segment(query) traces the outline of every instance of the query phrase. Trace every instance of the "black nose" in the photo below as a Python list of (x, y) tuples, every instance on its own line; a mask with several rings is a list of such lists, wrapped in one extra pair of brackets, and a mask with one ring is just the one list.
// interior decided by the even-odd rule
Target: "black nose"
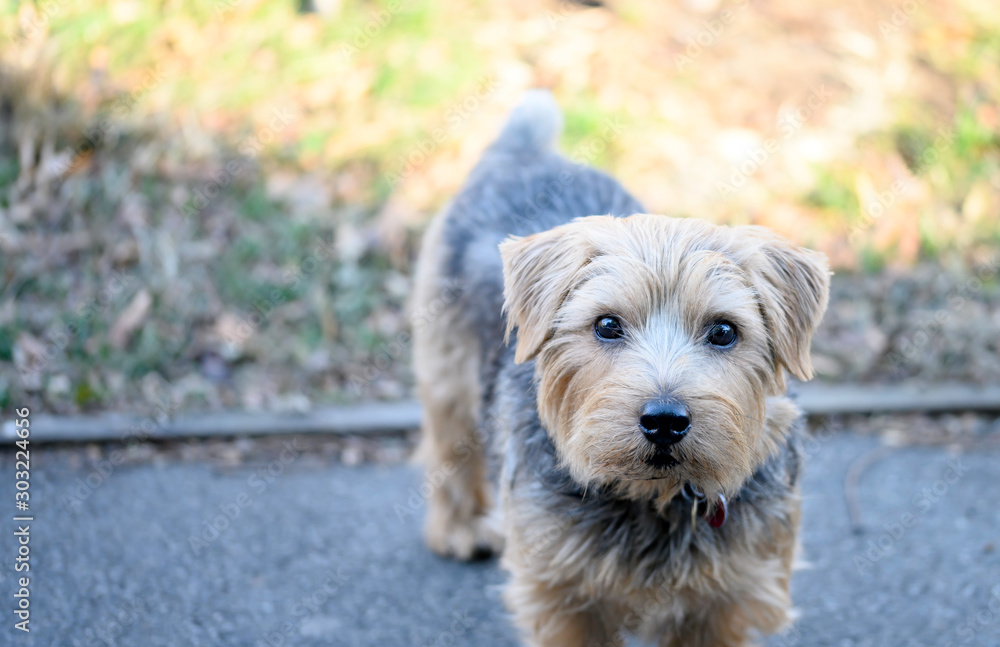
[(690, 416), (686, 407), (675, 401), (664, 401), (660, 400), (647, 403), (641, 412), (639, 422), (647, 439), (661, 446), (671, 445), (680, 441), (686, 434), (690, 426)]

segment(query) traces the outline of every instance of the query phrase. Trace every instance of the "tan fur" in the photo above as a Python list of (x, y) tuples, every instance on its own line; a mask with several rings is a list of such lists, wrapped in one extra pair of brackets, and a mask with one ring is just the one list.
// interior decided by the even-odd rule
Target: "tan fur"
[[(502, 245), (508, 337), (517, 330), (516, 363), (535, 360), (537, 411), (561, 464), (584, 490), (594, 488), (619, 499), (644, 502), (661, 511), (673, 506), (684, 483), (694, 484), (714, 502), (719, 495), (735, 498), (755, 471), (784, 448), (799, 413), (784, 395), (786, 372), (806, 380), (812, 375), (808, 346), (827, 304), (829, 274), (824, 258), (756, 227), (723, 228), (696, 220), (639, 214), (627, 218), (589, 217)], [(799, 506), (796, 490), (768, 516), (745, 516), (745, 533), (722, 553), (714, 549), (692, 550), (684, 566), (662, 574), (625, 570), (621, 553), (596, 551), (603, 530), (595, 526), (582, 530), (551, 514), (541, 501), (508, 485), (500, 487), (504, 547), (503, 564), (512, 576), (504, 596), (530, 646), (621, 646), (625, 629), (658, 645), (695, 647), (747, 645), (753, 632), (778, 632), (790, 622), (789, 582), (797, 541)], [(476, 432), (481, 396), (479, 339), (461, 312), (448, 311), (415, 330), (415, 365), (425, 416), (422, 452), (430, 476), (450, 470), (444, 485), (433, 489), (426, 538), (434, 551), (468, 560), (481, 545), (501, 545), (483, 521), (492, 504), (485, 483), (484, 451)], [(673, 468), (657, 468), (646, 463), (654, 448), (636, 429), (643, 404), (666, 394), (687, 404), (691, 412), (691, 430), (672, 450), (682, 462)], [(427, 234), (415, 301), (426, 308), (442, 288), (437, 264), (444, 254), (438, 222)], [(594, 338), (594, 319), (609, 313), (622, 319), (629, 343), (612, 346)], [(732, 321), (740, 331), (738, 343), (724, 351), (703, 342), (707, 330), (717, 320)], [(693, 541), (710, 538), (713, 530), (703, 521), (692, 529)]]
[(417, 273), (413, 306), (414, 362), (420, 397), (423, 407), (423, 432), (417, 456), (425, 464), (427, 487), (430, 491), (425, 533), (428, 546), (440, 555), (465, 560), (473, 558), (480, 552), (497, 552), (502, 546), (502, 539), (484, 523), (492, 504), (490, 491), (487, 487), (483, 449), (477, 429), (480, 393), (479, 384), (477, 339), (463, 319), (447, 304), (457, 297), (461, 287), (446, 284), (439, 271), (442, 220), (438, 219), (426, 233), (423, 242), (423, 254)]

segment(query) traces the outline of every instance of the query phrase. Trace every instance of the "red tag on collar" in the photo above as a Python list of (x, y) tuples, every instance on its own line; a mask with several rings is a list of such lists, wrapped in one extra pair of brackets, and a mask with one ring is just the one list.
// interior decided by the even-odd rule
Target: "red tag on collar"
[(720, 494), (717, 497), (716, 502), (710, 513), (707, 499), (705, 495), (695, 489), (690, 483), (686, 483), (682, 491), (682, 494), (686, 500), (692, 501), (696, 508), (692, 512), (692, 516), (696, 510), (707, 521), (712, 528), (719, 528), (725, 523), (728, 513), (727, 503), (724, 495)]
[(714, 510), (710, 516), (706, 513), (705, 517), (711, 527), (716, 528), (720, 528), (725, 522), (727, 518), (727, 503), (725, 497), (720, 494), (716, 503)]

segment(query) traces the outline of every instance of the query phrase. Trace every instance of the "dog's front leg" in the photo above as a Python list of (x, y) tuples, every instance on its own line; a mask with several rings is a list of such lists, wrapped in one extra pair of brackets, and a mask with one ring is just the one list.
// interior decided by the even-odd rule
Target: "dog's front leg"
[[(690, 610), (683, 619), (666, 623), (653, 633), (660, 635), (656, 644), (662, 647), (750, 647), (757, 644), (751, 637), (760, 634), (761, 629), (768, 634), (777, 632), (780, 628), (779, 621), (787, 618), (783, 609), (778, 606), (762, 607), (760, 602), (751, 598), (736, 601), (702, 601)], [(773, 620), (773, 624), (764, 623), (762, 617), (756, 617), (756, 623), (752, 617), (763, 613)]]
[[(506, 559), (512, 576), (505, 590), (504, 597), (508, 607), (512, 611), (515, 623), (522, 631), (526, 644), (532, 647), (621, 647), (625, 644), (616, 633), (617, 624), (611, 621), (609, 610), (599, 602), (582, 600), (568, 587), (543, 581), (544, 573), (538, 570), (531, 570), (510, 565), (512, 560)], [(517, 549), (509, 546), (508, 551)]]

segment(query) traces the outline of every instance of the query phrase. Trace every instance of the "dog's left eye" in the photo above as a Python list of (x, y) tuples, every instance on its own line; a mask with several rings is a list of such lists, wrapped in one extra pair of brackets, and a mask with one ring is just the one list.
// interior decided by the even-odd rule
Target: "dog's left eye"
[(595, 322), (594, 329), (597, 336), (603, 339), (610, 340), (620, 339), (624, 334), (623, 328), (618, 318), (610, 316), (604, 316), (598, 318)]
[(737, 332), (735, 326), (727, 322), (721, 322), (713, 325), (709, 331), (706, 339), (711, 345), (722, 347), (728, 347), (735, 343), (737, 336)]

